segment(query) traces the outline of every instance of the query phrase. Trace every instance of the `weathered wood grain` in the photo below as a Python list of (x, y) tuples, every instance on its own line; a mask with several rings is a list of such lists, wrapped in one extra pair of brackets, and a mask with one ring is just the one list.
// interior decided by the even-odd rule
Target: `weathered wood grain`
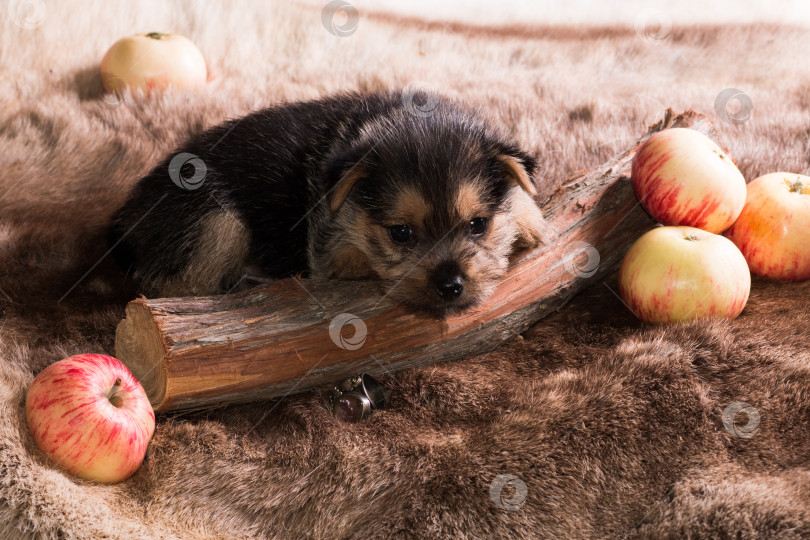
[[(485, 306), (442, 320), (414, 313), (382, 297), (378, 284), (370, 282), (317, 281), (289, 278), (261, 288), (223, 296), (152, 299), (139, 298), (130, 303), (116, 333), (116, 354), (141, 380), (157, 412), (203, 408), (278, 397), (363, 372), (380, 373), (427, 365), (489, 351), (519, 334), (588, 285), (616, 269), (630, 243), (655, 224), (636, 202), (629, 179), (630, 164), (638, 143), (655, 131), (672, 127), (690, 127), (716, 138), (710, 121), (692, 110), (676, 116), (669, 109), (663, 120), (655, 125), (632, 147), (596, 169), (577, 176), (559, 188), (540, 206), (557, 239), (517, 259)], [(354, 346), (353, 324), (347, 324), (335, 341), (330, 335), (330, 324), (339, 315), (349, 313), (359, 320), (366, 339)], [(342, 335), (348, 347), (337, 346)]]

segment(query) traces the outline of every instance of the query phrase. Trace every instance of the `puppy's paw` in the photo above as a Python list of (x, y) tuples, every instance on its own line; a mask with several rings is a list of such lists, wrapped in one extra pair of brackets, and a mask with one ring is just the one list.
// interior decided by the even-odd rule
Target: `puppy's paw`
[(510, 198), (510, 216), (516, 228), (516, 233), (513, 245), (513, 251), (532, 249), (542, 244), (550, 244), (554, 238), (554, 231), (544, 218), (540, 210), (530, 195), (523, 190), (513, 189)]

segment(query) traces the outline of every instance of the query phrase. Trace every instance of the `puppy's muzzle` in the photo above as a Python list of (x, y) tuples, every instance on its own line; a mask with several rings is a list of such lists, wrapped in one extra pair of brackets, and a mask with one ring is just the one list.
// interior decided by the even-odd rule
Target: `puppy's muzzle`
[(463, 278), (457, 264), (453, 262), (448, 262), (442, 264), (436, 269), (433, 280), (435, 288), (439, 297), (447, 301), (453, 300), (459, 297), (462, 293), (464, 288)]

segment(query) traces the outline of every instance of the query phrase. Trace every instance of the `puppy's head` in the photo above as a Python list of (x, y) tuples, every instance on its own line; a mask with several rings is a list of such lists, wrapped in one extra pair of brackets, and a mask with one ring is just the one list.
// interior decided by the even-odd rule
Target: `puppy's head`
[(536, 162), (473, 115), (448, 105), (440, 105), (430, 117), (413, 116), (402, 110), (367, 128), (357, 144), (331, 159), (326, 170), (330, 190), (327, 198), (334, 225), (316, 272), (334, 278), (377, 278), (383, 280), (389, 297), (441, 316), (478, 304), (489, 295), (506, 269), (514, 246), (533, 247), (542, 239), (543, 219), (531, 196), (536, 192), (532, 179)]

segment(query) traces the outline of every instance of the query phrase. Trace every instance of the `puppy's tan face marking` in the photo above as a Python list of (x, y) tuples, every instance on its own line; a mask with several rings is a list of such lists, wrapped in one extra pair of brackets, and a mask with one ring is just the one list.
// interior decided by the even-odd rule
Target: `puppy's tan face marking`
[(394, 198), (393, 206), (388, 217), (391, 225), (395, 225), (406, 224), (412, 227), (416, 227), (423, 228), (427, 218), (433, 211), (433, 204), (426, 199), (420, 190), (412, 186), (406, 186), (401, 189)]
[(472, 181), (467, 183), (463, 183), (457, 191), (450, 212), (458, 216), (459, 221), (469, 221), (476, 217), (486, 217), (492, 212), (483, 201), (483, 186), (478, 181)]

